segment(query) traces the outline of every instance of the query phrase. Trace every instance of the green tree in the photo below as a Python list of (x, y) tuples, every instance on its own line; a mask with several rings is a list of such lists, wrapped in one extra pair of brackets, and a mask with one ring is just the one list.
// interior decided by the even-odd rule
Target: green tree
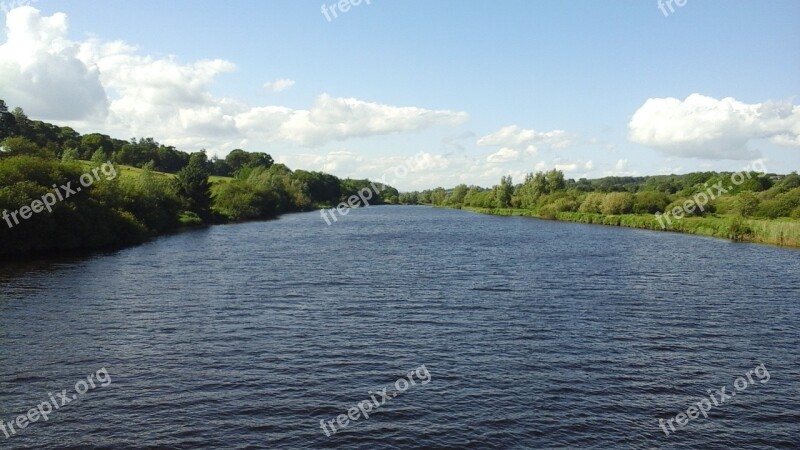
[(601, 214), (601, 207), (605, 198), (606, 194), (601, 193), (597, 192), (593, 192), (588, 194), (581, 204), (579, 208), (579, 212), (583, 213), (596, 214)]
[(0, 100), (0, 141), (10, 137), (17, 136), (19, 132), (16, 120), (13, 114), (9, 112), (6, 103), (2, 100)]
[(469, 190), (466, 184), (460, 184), (454, 188), (447, 201), (448, 205), (457, 206), (463, 206), (464, 200)]
[(206, 221), (210, 216), (210, 208), (211, 202), (209, 178), (210, 174), (208, 158), (204, 152), (198, 152), (191, 154), (188, 165), (177, 173), (175, 180), (177, 190), (179, 194), (187, 203), (189, 210), (195, 213)]
[(20, 107), (16, 107), (12, 112), (16, 122), (19, 135), (33, 141), (36, 137), (33, 132), (32, 122), (31, 121), (24, 112), (24, 110)]
[(546, 186), (546, 194), (552, 194), (556, 192), (564, 190), (566, 186), (566, 184), (563, 172), (554, 169), (554, 170), (549, 171), (545, 174)]
[(1, 155), (5, 157), (18, 156), (25, 155), (48, 159), (54, 159), (55, 155), (50, 151), (40, 147), (35, 143), (23, 137), (15, 137), (7, 138), (0, 143), (0, 147), (2, 151)]
[(743, 192), (735, 197), (735, 208), (739, 214), (745, 217), (753, 215), (757, 210), (759, 206), (759, 201), (757, 196), (751, 192)]
[(96, 151), (95, 151), (91, 158), (93, 164), (98, 167), (107, 162), (108, 162), (108, 156), (105, 151), (101, 147)]
[(507, 208), (511, 206), (512, 195), (514, 190), (513, 182), (511, 176), (503, 176), (499, 185), (495, 186), (494, 192), (497, 205), (500, 208)]
[(632, 194), (625, 192), (614, 192), (606, 195), (600, 207), (602, 215), (618, 215), (631, 213), (633, 211), (634, 203), (634, 198)]
[(249, 153), (241, 149), (235, 149), (226, 156), (225, 161), (230, 169), (232, 174), (237, 172), (241, 168), (246, 165), (250, 162), (250, 158)]
[[(86, 135), (81, 138), (80, 149), (81, 159), (90, 159), (92, 155), (96, 152), (98, 148), (102, 148), (109, 155), (114, 151), (114, 144), (111, 138), (105, 135), (95, 133), (93, 134)], [(118, 162), (122, 163), (124, 162), (120, 161)]]
[(79, 160), (80, 156), (78, 150), (74, 148), (67, 148), (63, 153), (61, 158), (62, 162), (76, 161)]
[(635, 194), (633, 208), (633, 212), (637, 214), (654, 214), (658, 212), (663, 212), (670, 202), (670, 201), (667, 195), (660, 192), (646, 191)]

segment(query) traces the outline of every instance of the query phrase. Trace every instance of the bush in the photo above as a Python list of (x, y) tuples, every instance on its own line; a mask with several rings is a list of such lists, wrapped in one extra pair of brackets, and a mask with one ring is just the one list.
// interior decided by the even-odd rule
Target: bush
[(670, 202), (668, 196), (660, 192), (644, 191), (645, 192), (640, 192), (635, 195), (633, 207), (633, 212), (637, 214), (654, 214), (659, 212), (663, 212)]
[(560, 198), (555, 201), (551, 204), (555, 211), (560, 212), (576, 212), (578, 209), (578, 203), (574, 199), (568, 198)]
[(219, 186), (215, 189), (213, 206), (214, 212), (222, 215), (231, 220), (237, 221), (250, 220), (269, 217), (275, 215), (277, 206), (276, 201), (268, 191), (260, 189), (244, 180), (234, 180)]
[(599, 193), (591, 193), (586, 196), (579, 209), (579, 212), (587, 214), (597, 214), (601, 213), (601, 206), (605, 198), (605, 194)]
[(800, 206), (800, 188), (796, 188), (783, 194), (778, 195), (774, 199), (765, 201), (760, 204), (755, 211), (756, 216), (773, 219), (781, 217), (792, 217), (794, 210)]
[(757, 210), (759, 206), (759, 201), (756, 195), (750, 192), (745, 192), (736, 196), (734, 202), (735, 208), (737, 213), (743, 216), (752, 216)]
[[(670, 212), (679, 207), (683, 212), (684, 217), (700, 217), (706, 214), (716, 212), (716, 208), (712, 202), (703, 206), (702, 209), (696, 205), (693, 199), (681, 199), (673, 202), (665, 208), (665, 213)], [(691, 210), (687, 209), (686, 205), (687, 200), (695, 207)]]
[(619, 215), (631, 213), (633, 211), (634, 203), (634, 198), (632, 194), (625, 192), (615, 192), (613, 193), (607, 194), (602, 202), (600, 209), (602, 214), (607, 215)]

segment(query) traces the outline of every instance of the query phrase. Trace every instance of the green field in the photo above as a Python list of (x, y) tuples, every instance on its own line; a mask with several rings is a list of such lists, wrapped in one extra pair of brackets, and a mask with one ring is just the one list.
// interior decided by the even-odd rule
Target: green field
[[(126, 178), (139, 177), (144, 171), (144, 169), (126, 165), (114, 164), (120, 177)], [(210, 176), (209, 180), (212, 184), (228, 182), (234, 179), (232, 177)], [(96, 164), (90, 161), (81, 160), (79, 163), (89, 170), (95, 168)], [(152, 172), (153, 174), (168, 178), (175, 178), (175, 174), (153, 171)]]

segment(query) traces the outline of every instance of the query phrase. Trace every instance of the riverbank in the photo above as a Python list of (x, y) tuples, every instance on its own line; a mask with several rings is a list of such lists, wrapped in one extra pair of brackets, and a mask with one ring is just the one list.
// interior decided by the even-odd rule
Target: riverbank
[(746, 242), (800, 248), (800, 222), (792, 220), (768, 220), (713, 216), (705, 217), (692, 217), (674, 221), (663, 229), (652, 215), (637, 215), (631, 214), (607, 216), (608, 215), (571, 212), (558, 212), (552, 217), (544, 217), (531, 210), (507, 208), (484, 208), (464, 207), (461, 209), (477, 213), (504, 216), (517, 216), (571, 222), (614, 226), (691, 234), (728, 239), (738, 242)]

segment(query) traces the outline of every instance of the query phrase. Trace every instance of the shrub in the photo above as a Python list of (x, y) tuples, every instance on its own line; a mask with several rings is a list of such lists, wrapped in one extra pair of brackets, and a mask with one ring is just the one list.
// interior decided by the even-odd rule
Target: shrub
[(659, 192), (646, 191), (644, 192), (640, 192), (635, 195), (633, 207), (633, 212), (637, 214), (654, 214), (658, 212), (663, 212), (670, 202), (668, 196)]
[[(716, 206), (712, 203), (702, 206), (702, 209), (696, 205), (693, 199), (681, 199), (673, 202), (665, 208), (665, 212), (669, 212), (678, 207), (682, 210), (685, 217), (699, 217), (709, 213), (713, 213), (716, 212)], [(686, 208), (686, 201), (690, 201), (694, 206), (691, 210)]]
[(583, 213), (592, 214), (597, 214), (601, 213), (601, 206), (605, 197), (605, 194), (599, 193), (591, 193), (586, 196), (579, 209), (579, 212)]
[(560, 198), (555, 201), (551, 204), (555, 210), (555, 211), (560, 212), (574, 212), (578, 210), (578, 206), (577, 202), (573, 199), (569, 198)]
[(755, 215), (772, 219), (780, 217), (792, 217), (794, 210), (800, 206), (800, 189), (796, 188), (783, 194), (778, 195), (774, 199), (765, 201), (760, 204), (755, 211)]
[(634, 198), (632, 194), (624, 192), (615, 192), (606, 195), (601, 205), (601, 213), (605, 215), (618, 215), (631, 213), (633, 210), (634, 202)]

